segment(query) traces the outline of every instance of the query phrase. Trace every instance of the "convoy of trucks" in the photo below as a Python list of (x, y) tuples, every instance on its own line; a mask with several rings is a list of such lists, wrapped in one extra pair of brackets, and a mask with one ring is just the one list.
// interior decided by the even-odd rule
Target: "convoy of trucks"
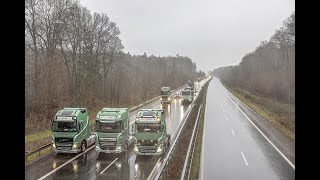
[[(132, 141), (134, 141), (134, 152), (138, 155), (163, 155), (170, 144), (170, 134), (167, 133), (165, 114), (163, 109), (140, 109), (132, 126), (132, 136), (130, 135), (129, 118), (129, 112), (128, 108), (104, 108), (97, 113), (94, 128), (94, 135), (90, 131), (88, 110), (85, 108), (64, 108), (56, 113), (52, 123), (52, 145), (54, 152), (63, 153), (77, 153), (85, 151), (85, 149), (94, 144), (97, 153), (119, 153), (126, 152)], [(187, 85), (176, 97), (179, 95), (178, 99), (182, 97), (182, 103), (191, 103), (194, 98), (194, 82), (188, 79)], [(161, 87), (161, 103), (170, 103), (172, 99), (170, 87)]]
[(133, 125), (133, 132), (132, 136), (134, 140), (134, 151), (136, 155), (163, 155), (170, 144), (170, 134), (167, 133), (167, 129), (166, 125), (165, 114), (163, 109), (140, 109), (137, 114), (135, 121)]
[(90, 134), (89, 119), (88, 112), (86, 108), (64, 108), (56, 113), (54, 118), (52, 122), (52, 146), (54, 152), (63, 153), (76, 153), (86, 151), (84, 150), (95, 142), (95, 136)]
[(101, 152), (106, 153), (119, 153), (126, 152), (129, 145), (130, 145), (129, 130), (129, 112), (128, 108), (104, 108), (96, 114), (96, 118), (94, 132), (96, 136), (96, 142), (95, 140), (96, 150), (99, 154)]
[(161, 90), (161, 104), (164, 103), (171, 103), (172, 99), (171, 94), (171, 88), (169, 87), (162, 87)]

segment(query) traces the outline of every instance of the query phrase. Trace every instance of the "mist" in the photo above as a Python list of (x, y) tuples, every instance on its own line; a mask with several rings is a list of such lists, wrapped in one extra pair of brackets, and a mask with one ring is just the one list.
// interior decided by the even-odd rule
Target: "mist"
[(288, 17), (295, 8), (295, 2), (292, 0), (241, 0), (234, 1), (228, 0), (178, 0), (174, 1), (166, 0), (159, 1), (141, 0), (130, 1), (128, 0), (81, 0), (80, 3), (86, 6), (93, 12), (107, 13), (111, 20), (116, 22), (121, 32), (120, 38), (125, 48), (123, 52), (140, 55), (144, 53), (148, 55), (163, 56), (169, 55), (174, 56), (178, 54), (189, 57), (196, 62), (198, 68), (207, 71), (222, 66), (238, 64), (246, 53), (252, 51), (259, 45), (261, 41), (268, 40), (276, 30), (282, 25), (282, 21)]

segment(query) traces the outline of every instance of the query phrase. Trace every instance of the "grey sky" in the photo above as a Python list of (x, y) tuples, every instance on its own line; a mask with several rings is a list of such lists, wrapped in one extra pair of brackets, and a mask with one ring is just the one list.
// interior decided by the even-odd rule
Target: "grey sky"
[(295, 8), (295, 4), (294, 0), (80, 0), (80, 3), (87, 7), (93, 12), (101, 12), (105, 13), (110, 17), (112, 21), (116, 22), (121, 32), (120, 37), (125, 48), (124, 51), (133, 54), (143, 54), (145, 51), (147, 55), (165, 56), (169, 55), (174, 56), (178, 54), (189, 57), (197, 63), (198, 68), (207, 71), (222, 66), (238, 64), (246, 53), (252, 51), (264, 40), (268, 40), (273, 34), (275, 30), (282, 26), (282, 22), (288, 17)]

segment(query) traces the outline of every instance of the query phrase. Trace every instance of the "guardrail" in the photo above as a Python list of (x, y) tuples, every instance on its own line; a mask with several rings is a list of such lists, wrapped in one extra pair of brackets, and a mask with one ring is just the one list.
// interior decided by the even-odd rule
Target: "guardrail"
[[(29, 152), (25, 153), (25, 163), (28, 162), (28, 157), (35, 154), (39, 154), (37, 155), (40, 156), (42, 151), (43, 150), (49, 147), (50, 145), (51, 147), (51, 151), (52, 149), (52, 142), (49, 143)], [(162, 96), (158, 96), (156, 97), (146, 101), (145, 102), (133, 107), (129, 109), (129, 113), (131, 110), (131, 112), (136, 110), (141, 107), (145, 106), (145, 105), (150, 103), (156, 100)], [(186, 86), (187, 85), (183, 85), (183, 86), (177, 88), (171, 91), (172, 92), (176, 91)], [(90, 127), (91, 131), (93, 129), (93, 125), (91, 123)]]
[[(185, 160), (182, 173), (181, 174), (180, 180), (184, 180), (187, 176), (189, 180), (190, 171), (192, 163), (193, 151), (191, 154), (191, 147), (194, 151), (194, 145), (195, 145), (194, 141), (196, 140), (195, 135), (198, 129), (199, 125), (199, 116), (201, 112), (202, 108), (202, 105), (201, 105), (198, 112), (195, 125), (193, 130), (191, 139), (189, 145), (186, 158), (185, 159)], [(188, 168), (188, 172), (187, 170)]]
[(190, 113), (194, 106), (194, 104), (196, 101), (198, 97), (198, 96), (203, 89), (201, 88), (196, 97), (192, 103), (191, 106), (186, 113), (183, 123), (180, 123), (179, 127), (178, 128), (178, 132), (175, 137), (174, 140), (173, 144), (172, 142), (170, 148), (163, 161), (160, 167), (157, 171), (154, 172), (157, 174), (153, 174), (149, 176), (151, 177), (155, 177), (153, 179), (159, 180), (157, 179), (162, 179), (163, 174), (166, 172), (167, 172), (168, 168), (169, 165), (173, 154), (175, 149), (181, 133), (184, 128), (184, 126), (188, 118)]
[(52, 149), (52, 143), (53, 142), (49, 143), (38, 148), (37, 148), (34, 150), (30, 152), (25, 153), (25, 162), (28, 162), (28, 157), (35, 154), (38, 154), (39, 157), (41, 155), (41, 151), (44, 149), (47, 149), (50, 145)]

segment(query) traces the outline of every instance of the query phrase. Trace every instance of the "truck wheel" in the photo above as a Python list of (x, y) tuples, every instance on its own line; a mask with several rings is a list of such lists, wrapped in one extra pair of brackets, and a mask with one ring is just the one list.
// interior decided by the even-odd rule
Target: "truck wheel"
[(84, 140), (81, 144), (81, 152), (84, 152), (86, 149), (86, 144)]

